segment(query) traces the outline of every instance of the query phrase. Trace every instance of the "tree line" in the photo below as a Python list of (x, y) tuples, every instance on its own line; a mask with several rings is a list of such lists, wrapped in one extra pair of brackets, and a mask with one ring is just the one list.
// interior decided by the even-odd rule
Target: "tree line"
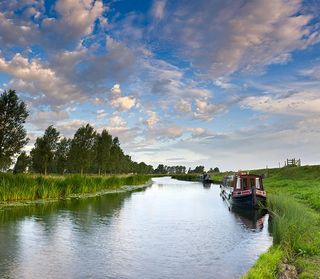
[[(105, 129), (98, 133), (90, 124), (82, 126), (77, 130), (72, 138), (62, 137), (57, 129), (52, 125), (47, 128), (42, 136), (36, 138), (34, 146), (29, 155), (25, 151), (21, 151), (28, 142), (27, 134), (24, 125), (29, 114), (26, 107), (25, 103), (19, 99), (15, 91), (11, 89), (3, 92), (0, 96), (0, 171), (7, 171), (13, 163), (18, 154), (13, 171), (15, 173), (21, 173), (26, 171), (45, 174), (52, 173), (62, 174), (67, 173), (78, 173), (82, 174), (86, 173), (99, 174), (132, 173), (147, 174), (151, 173), (162, 174), (204, 173), (204, 166), (198, 166), (193, 169), (189, 168), (187, 172), (186, 167), (181, 165), (173, 166), (168, 166), (161, 164), (155, 169), (151, 166), (143, 162), (139, 163), (133, 161), (130, 156), (126, 155), (120, 146), (119, 137), (114, 137)], [(220, 172), (217, 167), (208, 171), (210, 172)]]
[[(95, 130), (90, 124), (81, 127), (77, 130), (72, 138), (60, 137), (60, 133), (51, 125), (45, 131), (43, 136), (36, 139), (34, 147), (31, 151), (29, 160), (31, 171), (44, 174), (51, 173), (56, 173), (60, 174), (69, 173), (78, 173), (82, 174), (87, 173), (101, 174), (120, 173), (153, 173), (153, 167), (142, 162), (138, 163), (133, 161), (130, 156), (125, 154), (120, 146), (119, 137), (114, 137), (105, 129), (100, 133)], [(21, 161), (25, 158), (25, 154), (20, 154), (13, 172), (19, 172), (18, 167)]]
[[(201, 166), (197, 166), (193, 169), (189, 168), (187, 172), (187, 170), (185, 166), (179, 166), (181, 165), (173, 166), (167, 166), (163, 164), (159, 164), (157, 168), (154, 171), (154, 173), (161, 174), (187, 174), (185, 173), (192, 174), (197, 174), (204, 173), (205, 171), (205, 167), (200, 165)], [(213, 168), (215, 169), (210, 168), (207, 172), (212, 173), (216, 173), (220, 172), (220, 171), (218, 167)]]
[(16, 155), (19, 154), (13, 169), (13, 173), (20, 173), (28, 170), (32, 172), (47, 174), (52, 173), (64, 174), (65, 173), (94, 173), (98, 174), (117, 173), (153, 173), (153, 167), (142, 162), (138, 163), (133, 161), (130, 156), (126, 155), (120, 146), (119, 137), (114, 137), (104, 129), (99, 133), (89, 124), (81, 127), (77, 130), (72, 138), (61, 137), (59, 131), (52, 125), (47, 128), (42, 136), (36, 139), (34, 146), (29, 155), (24, 151), (21, 152), (22, 148), (28, 143), (27, 133), (23, 126), (29, 114), (24, 102), (20, 100), (14, 90), (3, 91), (0, 97), (0, 170), (4, 171), (9, 169), (13, 162)]

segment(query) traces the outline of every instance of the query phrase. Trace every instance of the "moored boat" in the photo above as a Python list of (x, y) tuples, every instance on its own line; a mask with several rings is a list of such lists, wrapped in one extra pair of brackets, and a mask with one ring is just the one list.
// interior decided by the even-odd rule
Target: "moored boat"
[(214, 182), (213, 181), (212, 179), (211, 179), (209, 174), (205, 172), (204, 174), (199, 177), (199, 181), (203, 183), (205, 185), (209, 185)]
[(265, 204), (266, 200), (266, 193), (264, 190), (262, 176), (253, 174), (250, 174), (246, 172), (240, 172), (234, 175), (225, 176), (222, 185), (220, 185), (222, 197), (228, 201), (231, 205), (243, 207), (255, 208), (262, 204)]

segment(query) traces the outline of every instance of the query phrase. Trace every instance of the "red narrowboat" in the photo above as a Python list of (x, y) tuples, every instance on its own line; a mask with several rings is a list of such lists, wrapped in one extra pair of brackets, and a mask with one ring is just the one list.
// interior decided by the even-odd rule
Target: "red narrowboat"
[(222, 197), (228, 201), (231, 205), (243, 207), (255, 208), (262, 204), (265, 204), (267, 195), (264, 189), (262, 176), (253, 174), (249, 174), (248, 172), (240, 172), (234, 175), (225, 176), (222, 185), (220, 185)]

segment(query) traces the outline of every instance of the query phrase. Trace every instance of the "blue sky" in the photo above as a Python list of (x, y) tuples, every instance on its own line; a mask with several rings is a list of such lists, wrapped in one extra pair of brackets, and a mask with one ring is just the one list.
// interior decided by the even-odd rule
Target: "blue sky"
[(192, 167), (201, 164), (208, 168), (218, 166), (224, 170), (279, 166), (286, 158), (301, 158), (304, 164), (319, 164), (320, 120), (320, 1), (285, 0), (229, 1), (222, 0), (176, 1), (157, 0), (153, 1), (124, 1), (60, 0), (54, 1), (14, 0), (0, 2), (0, 90), (13, 88), (27, 104), (30, 112), (26, 127), (30, 141), (27, 151), (31, 148), (36, 137), (42, 134), (45, 128), (52, 124), (65, 136), (71, 137), (77, 128), (89, 122), (99, 131), (105, 128), (120, 139), (123, 149), (138, 161), (144, 161), (155, 166), (160, 163), (171, 165), (181, 164)]

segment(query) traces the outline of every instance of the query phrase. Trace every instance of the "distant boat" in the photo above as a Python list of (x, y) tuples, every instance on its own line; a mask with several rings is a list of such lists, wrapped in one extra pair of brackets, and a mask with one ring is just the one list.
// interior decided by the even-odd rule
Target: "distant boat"
[(203, 183), (205, 185), (209, 185), (209, 187), (212, 182), (213, 184), (213, 180), (211, 179), (209, 174), (207, 173), (205, 173), (199, 177), (199, 181)]
[(230, 205), (244, 207), (255, 208), (262, 204), (265, 204), (267, 195), (264, 190), (262, 176), (253, 174), (250, 174), (246, 172), (240, 172), (236, 174), (224, 177), (222, 185), (220, 185), (222, 197), (230, 203)]

